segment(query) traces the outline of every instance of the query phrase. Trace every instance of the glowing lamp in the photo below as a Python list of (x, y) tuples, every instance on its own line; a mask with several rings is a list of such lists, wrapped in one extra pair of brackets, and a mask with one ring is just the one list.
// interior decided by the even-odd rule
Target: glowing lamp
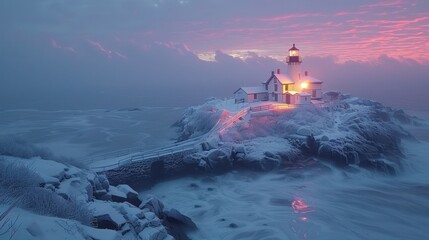
[(302, 84), (301, 82), (301, 88), (304, 89), (308, 88), (308, 83), (307, 82), (303, 82)]

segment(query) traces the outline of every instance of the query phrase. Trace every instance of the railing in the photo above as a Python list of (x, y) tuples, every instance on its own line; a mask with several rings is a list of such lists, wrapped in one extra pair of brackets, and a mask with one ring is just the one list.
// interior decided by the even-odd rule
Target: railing
[[(146, 160), (158, 157), (166, 156), (181, 153), (185, 154), (187, 153), (191, 153), (196, 151), (196, 146), (198, 142), (202, 142), (211, 137), (215, 133), (223, 132), (226, 129), (236, 123), (239, 119), (244, 117), (250, 110), (250, 108), (246, 108), (236, 113), (236, 114), (225, 121), (219, 120), (211, 130), (202, 136), (190, 139), (165, 147), (155, 149), (143, 152), (136, 153), (134, 154), (130, 154), (131, 149), (138, 149), (134, 148), (129, 149), (116, 151), (97, 156), (98, 157), (108, 157), (112, 158), (117, 157), (122, 157), (113, 163), (101, 166), (92, 167), (92, 169), (99, 172), (103, 172), (114, 168), (118, 168), (121, 166), (135, 162)], [(126, 150), (128, 154), (120, 154), (125, 152)], [(112, 154), (116, 155), (118, 156), (112, 156)]]
[(269, 104), (261, 105), (253, 107), (250, 108), (250, 111), (255, 112), (263, 111), (274, 110), (284, 110), (291, 109), (295, 108), (294, 105), (287, 104), (271, 103)]
[(272, 108), (272, 104), (266, 104), (268, 105), (263, 105), (252, 107), (249, 109), (253, 112), (264, 111), (273, 109)]

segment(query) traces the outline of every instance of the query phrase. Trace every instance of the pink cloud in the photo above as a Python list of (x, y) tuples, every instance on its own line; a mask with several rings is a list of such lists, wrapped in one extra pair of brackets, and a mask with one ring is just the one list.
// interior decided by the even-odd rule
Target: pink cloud
[(116, 56), (126, 60), (128, 60), (128, 57), (124, 54), (121, 53), (117, 51), (113, 51), (109, 49), (104, 47), (101, 43), (93, 40), (87, 39), (88, 43), (96, 49), (107, 56), (109, 58), (113, 58), (111, 57)]
[(61, 46), (56, 40), (52, 39), (51, 40), (51, 46), (56, 49), (60, 49), (73, 53), (77, 53), (77, 52), (73, 47), (65, 46)]
[(297, 18), (309, 17), (313, 17), (324, 16), (324, 14), (320, 13), (297, 13), (295, 14), (291, 14), (287, 15), (277, 16), (265, 18), (258, 18), (258, 20), (271, 22), (287, 20)]

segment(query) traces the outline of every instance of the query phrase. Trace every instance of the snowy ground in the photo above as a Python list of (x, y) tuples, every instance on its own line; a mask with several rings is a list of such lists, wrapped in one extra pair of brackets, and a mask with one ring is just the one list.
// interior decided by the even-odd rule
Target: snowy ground
[(85, 157), (113, 151), (132, 148), (136, 148), (144, 150), (162, 146), (172, 143), (172, 138), (176, 137), (174, 130), (171, 126), (181, 115), (184, 109), (180, 108), (138, 108), (140, 109), (104, 110), (78, 111), (46, 111), (26, 110), (0, 111), (0, 136), (11, 136), (20, 137), (25, 140), (36, 145), (47, 148), (57, 155), (72, 157)]
[[(159, 197), (168, 207), (173, 207), (192, 218), (198, 226), (200, 230), (191, 234), (192, 239), (365, 239), (425, 239), (429, 232), (426, 227), (429, 223), (429, 203), (427, 199), (429, 192), (429, 161), (429, 129), (418, 127), (409, 130), (422, 142), (404, 142), (407, 163), (403, 172), (397, 176), (384, 176), (378, 173), (371, 173), (360, 169), (355, 172), (346, 172), (324, 165), (317, 165), (312, 168), (266, 173), (234, 172), (219, 176), (197, 177), (190, 177), (159, 183), (152, 188), (141, 191), (140, 195), (152, 194)], [(49, 148), (56, 154), (79, 157), (135, 147), (143, 149), (149, 149), (169, 144), (175, 134), (170, 125), (180, 118), (183, 109), (171, 109), (157, 108), (138, 111), (107, 111), (103, 110), (83, 111), (0, 111), (0, 135), (10, 135), (19, 136), (32, 143)], [(37, 218), (20, 210), (13, 213), (28, 217), (29, 224)], [(424, 119), (429, 119), (429, 113), (419, 113)], [(56, 223), (58, 219), (46, 219)]]

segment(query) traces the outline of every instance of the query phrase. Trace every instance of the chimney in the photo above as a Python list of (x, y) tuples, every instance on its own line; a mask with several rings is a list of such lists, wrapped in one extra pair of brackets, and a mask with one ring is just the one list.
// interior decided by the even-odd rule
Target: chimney
[(272, 77), (274, 75), (274, 71), (272, 71)]
[(280, 74), (280, 69), (278, 67), (277, 72), (277, 74)]
[(305, 76), (308, 76), (308, 71), (305, 71)]

